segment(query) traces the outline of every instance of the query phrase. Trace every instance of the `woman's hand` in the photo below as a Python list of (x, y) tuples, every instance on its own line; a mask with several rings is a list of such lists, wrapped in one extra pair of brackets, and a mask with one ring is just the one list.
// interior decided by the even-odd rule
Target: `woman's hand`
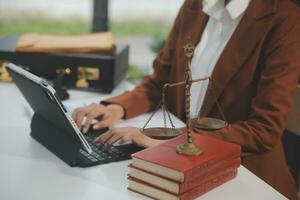
[(154, 146), (163, 142), (165, 142), (163, 140), (159, 140), (153, 139), (141, 133), (140, 129), (135, 127), (126, 127), (122, 128), (118, 128), (112, 129), (103, 134), (94, 140), (94, 143), (104, 145), (106, 149), (109, 149), (116, 141), (120, 144), (133, 140), (132, 141), (139, 146), (144, 147), (149, 147)]
[(103, 128), (112, 126), (117, 120), (122, 118), (124, 115), (124, 109), (119, 105), (113, 104), (106, 106), (100, 104), (94, 103), (90, 104), (90, 105), (83, 107), (76, 108), (72, 115), (72, 116), (80, 130), (82, 127), (82, 123), (85, 116), (86, 120), (84, 125), (83, 126), (83, 133), (87, 133), (93, 120), (93, 119), (97, 118), (100, 120), (92, 127), (97, 130)]

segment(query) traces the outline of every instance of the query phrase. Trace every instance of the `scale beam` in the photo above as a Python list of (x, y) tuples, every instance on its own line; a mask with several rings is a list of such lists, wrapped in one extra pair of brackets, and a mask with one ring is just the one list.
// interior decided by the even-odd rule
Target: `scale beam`
[[(192, 80), (191, 67), (191, 60), (194, 53), (195, 48), (192, 43), (187, 43), (183, 49), (188, 61), (186, 67), (184, 80), (176, 83), (167, 83), (163, 85), (162, 92), (162, 101), (158, 105), (155, 111), (151, 115), (144, 126), (141, 130), (144, 134), (154, 138), (165, 139), (175, 137), (179, 135), (180, 131), (174, 127), (169, 111), (167, 107), (166, 96), (166, 92), (169, 87), (174, 87), (182, 85), (186, 86), (185, 87), (185, 101), (186, 123), (186, 140), (184, 144), (180, 145), (176, 148), (177, 153), (182, 154), (188, 156), (197, 156), (202, 154), (203, 150), (194, 143), (193, 143), (191, 127), (209, 130), (215, 130), (226, 127), (227, 123), (225, 117), (217, 100), (214, 94), (215, 101), (220, 111), (222, 116), (225, 121), (219, 119), (211, 118), (201, 118), (191, 119), (190, 114), (191, 88), (192, 84), (198, 82), (202, 81), (209, 80), (210, 87), (212, 87), (212, 80), (210, 76), (205, 77)], [(153, 116), (160, 107), (163, 111), (164, 127), (146, 128)], [(169, 118), (172, 128), (167, 128), (166, 123), (167, 116)]]

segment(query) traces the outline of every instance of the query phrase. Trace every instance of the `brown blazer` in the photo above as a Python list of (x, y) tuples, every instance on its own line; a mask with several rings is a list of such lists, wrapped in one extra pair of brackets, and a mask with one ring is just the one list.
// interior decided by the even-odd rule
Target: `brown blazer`
[[(212, 75), (212, 80), (215, 93), (227, 119), (230, 125), (222, 130), (207, 132), (196, 130), (197, 132), (241, 145), (242, 149), (242, 164), (251, 171), (290, 199), (295, 199), (296, 187), (285, 161), (281, 139), (282, 133), (286, 125), (288, 113), (292, 103), (294, 93), (299, 76), (300, 68), (300, 9), (289, 0), (252, 0), (241, 21), (218, 61)], [(161, 98), (161, 89), (163, 84), (167, 82), (171, 83), (183, 80), (184, 71), (187, 64), (182, 47), (190, 37), (195, 46), (199, 41), (208, 19), (202, 11), (202, 5), (201, 0), (186, 0), (179, 13), (163, 50), (159, 53), (154, 62), (154, 73), (146, 77), (140, 86), (131, 92), (127, 92), (117, 97), (109, 99), (105, 103), (116, 103), (122, 105), (126, 111), (126, 117), (129, 118), (153, 110)], [(183, 87), (168, 89), (167, 103), (170, 110), (184, 121), (183, 97), (184, 93)], [(221, 118), (211, 93), (207, 92), (201, 111), (201, 116), (211, 116)]]

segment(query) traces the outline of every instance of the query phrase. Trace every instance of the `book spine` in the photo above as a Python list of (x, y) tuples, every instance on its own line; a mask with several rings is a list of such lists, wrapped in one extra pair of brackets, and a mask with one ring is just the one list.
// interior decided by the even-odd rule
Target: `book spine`
[(184, 182), (180, 184), (179, 190), (179, 194), (183, 193), (204, 183), (210, 180), (212, 180), (216, 178), (221, 176), (226, 173), (237, 169), (240, 164), (240, 158), (238, 158), (231, 161), (227, 161), (220, 165), (195, 178), (189, 181)]
[(174, 184), (178, 184), (178, 186), (179, 190), (176, 192), (162, 186), (157, 182), (157, 183), (150, 182), (147, 180), (145, 180), (138, 176), (134, 176), (134, 175), (129, 173), (128, 176), (131, 177), (141, 180), (142, 180), (148, 184), (154, 186), (152, 187), (157, 187), (161, 189), (165, 190), (176, 195), (181, 194), (187, 191), (204, 183), (207, 181), (223, 175), (224, 173), (237, 169), (240, 164), (240, 158), (238, 158), (228, 161), (224, 161), (222, 164), (217, 167), (212, 169), (198, 177), (188, 182), (182, 182), (184, 183), (177, 182), (173, 180), (151, 172), (143, 170), (144, 169), (137, 168), (132, 165), (129, 165), (130, 168), (135, 169), (144, 173), (146, 173), (152, 176), (156, 176), (167, 181), (173, 182)]
[(235, 170), (227, 173), (214, 179), (207, 182), (199, 187), (197, 187), (180, 195), (180, 200), (189, 200), (194, 199), (204, 194), (217, 187), (234, 178), (237, 174), (237, 170)]
[(234, 178), (237, 174), (237, 170), (233, 170), (218, 177), (212, 180), (210, 180), (203, 184), (180, 195), (175, 195), (167, 191), (157, 187), (150, 185), (143, 181), (130, 177), (129, 178), (129, 183), (130, 181), (138, 185), (138, 187), (132, 187), (130, 183), (128, 188), (127, 186), (127, 189), (154, 199), (167, 199), (162, 197), (163, 196), (169, 196), (168, 200), (169, 199), (184, 200), (191, 200), (196, 198), (215, 188), (228, 181)]

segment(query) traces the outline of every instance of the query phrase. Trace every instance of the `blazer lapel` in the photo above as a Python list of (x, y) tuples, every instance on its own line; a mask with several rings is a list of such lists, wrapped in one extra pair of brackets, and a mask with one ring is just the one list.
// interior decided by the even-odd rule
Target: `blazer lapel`
[[(274, 0), (256, 0), (251, 2), (246, 12), (237, 28), (228, 43), (217, 63), (212, 74), (212, 79), (208, 87), (204, 101), (200, 112), (200, 116), (207, 116), (215, 104), (215, 99), (218, 99), (226, 87), (230, 80), (236, 73), (255, 49), (259, 42), (263, 37), (268, 29), (267, 26), (272, 23), (269, 23), (271, 19), (265, 20), (259, 20), (263, 17), (271, 13), (274, 4)], [(268, 8), (266, 4), (270, 3)], [(261, 8), (266, 8), (265, 10)]]
[(209, 18), (205, 13), (200, 10), (198, 11), (190, 11), (185, 17), (184, 21), (186, 21), (186, 23), (182, 25), (182, 30), (183, 34), (182, 34), (180, 39), (181, 41), (181, 48), (177, 49), (179, 50), (179, 54), (181, 58), (180, 68), (180, 72), (178, 74), (180, 75), (180, 79), (178, 80), (182, 81), (184, 77), (183, 75), (184, 75), (188, 62), (187, 58), (184, 53), (183, 47), (189, 42), (190, 42), (195, 46), (198, 44), (201, 38)]
[[(208, 20), (208, 16), (203, 12), (201, 10), (199, 11), (189, 12), (187, 16), (186, 17), (185, 21), (189, 22), (189, 23), (184, 24), (182, 30), (183, 30), (183, 34), (181, 37), (181, 44), (182, 48), (180, 49), (179, 49), (181, 57), (179, 66), (181, 66), (181, 67), (177, 69), (179, 70), (176, 74), (177, 78), (176, 76), (175, 82), (183, 81), (184, 77), (185, 70), (187, 66), (187, 59), (183, 51), (183, 47), (186, 43), (187, 42), (191, 42), (196, 46), (198, 43), (206, 26)], [(185, 104), (184, 102), (185, 98), (185, 92), (184, 87), (179, 87), (173, 90), (171, 89), (168, 93), (170, 97), (170, 102), (168, 102), (171, 106), (172, 107), (177, 108), (176, 113), (181, 119), (185, 118), (185, 108), (184, 110)], [(172, 101), (172, 100), (175, 95), (177, 100), (178, 101)], [(176, 105), (178, 105), (183, 105), (180, 107)], [(195, 24), (197, 25), (195, 28)], [(194, 30), (196, 29), (197, 31)]]

